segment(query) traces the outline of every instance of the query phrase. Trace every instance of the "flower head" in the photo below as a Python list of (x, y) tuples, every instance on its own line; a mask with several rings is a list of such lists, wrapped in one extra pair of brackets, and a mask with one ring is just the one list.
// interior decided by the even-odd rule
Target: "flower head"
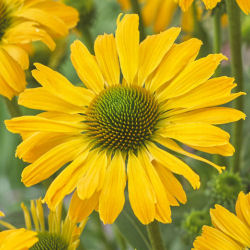
[(147, 224), (156, 219), (164, 223), (171, 222), (170, 205), (178, 205), (186, 202), (186, 196), (181, 184), (173, 174), (182, 175), (188, 180), (194, 189), (200, 188), (199, 176), (184, 162), (175, 156), (173, 151), (210, 164), (220, 172), (225, 168), (184, 150), (176, 141), (186, 144), (198, 150), (214, 154), (232, 155), (235, 149), (229, 142), (229, 134), (214, 125), (232, 122), (246, 117), (243, 113), (234, 109), (223, 107), (214, 107), (232, 100), (245, 93), (230, 93), (235, 86), (233, 78), (223, 77), (209, 79), (219, 64), (226, 57), (221, 54), (215, 54), (196, 60), (202, 42), (197, 39), (191, 39), (180, 44), (173, 43), (180, 32), (180, 28), (171, 28), (157, 35), (149, 36), (139, 45), (138, 15), (132, 14), (118, 17), (116, 36), (106, 34), (98, 36), (95, 42), (95, 58), (80, 41), (75, 41), (71, 46), (71, 59), (79, 76), (86, 88), (73, 86), (64, 76), (38, 63), (32, 74), (43, 87), (25, 90), (20, 96), (19, 104), (32, 108), (47, 111), (35, 116), (25, 116), (6, 121), (7, 128), (11, 131), (22, 135), (23, 142), (17, 147), (16, 155), (31, 164), (22, 172), (22, 180), (26, 186), (31, 186), (46, 179), (68, 163), (66, 167), (51, 184), (44, 199), (52, 210), (68, 194), (75, 190), (73, 201), (81, 205), (85, 217), (97, 208), (104, 223), (113, 223), (123, 208), (125, 198), (124, 191), (127, 179), (130, 204), (135, 214), (142, 223)]
[(26, 85), (24, 70), (28, 68), (29, 64), (28, 48), (32, 41), (40, 41), (47, 45), (52, 51), (55, 47), (55, 43), (52, 38), (66, 36), (69, 29), (75, 26), (78, 20), (78, 14), (76, 10), (61, 3), (51, 0), (43, 0), (39, 1), (33, 0), (1, 0), (0, 3), (0, 94), (10, 99), (24, 90)]
[(226, 209), (219, 205), (215, 205), (215, 209), (211, 209), (210, 212), (212, 223), (215, 227), (203, 226), (203, 230), (202, 235), (197, 237), (193, 244), (194, 246), (193, 250), (208, 250), (213, 249), (217, 250), (226, 249), (232, 249), (239, 250), (246, 249), (250, 247), (250, 209), (250, 193), (246, 194), (246, 195), (242, 192), (240, 192), (235, 207), (236, 215), (230, 212)]
[[(51, 249), (70, 250), (74, 250), (78, 247), (80, 240), (79, 238), (86, 223), (86, 219), (80, 219), (81, 216), (77, 210), (71, 206), (70, 211), (71, 215), (67, 214), (64, 220), (62, 218), (62, 202), (56, 207), (55, 211), (50, 211), (48, 217), (48, 223), (45, 222), (44, 213), (44, 208), (43, 210), (41, 199), (30, 202), (30, 213), (28, 208), (22, 203), (21, 206), (23, 210), (25, 220), (26, 228), (17, 229), (9, 223), (0, 220), (0, 224), (10, 229), (0, 232), (0, 249), (4, 250), (21, 249), (19, 250), (27, 249), (36, 250)], [(46, 224), (48, 224), (48, 229), (46, 229)]]

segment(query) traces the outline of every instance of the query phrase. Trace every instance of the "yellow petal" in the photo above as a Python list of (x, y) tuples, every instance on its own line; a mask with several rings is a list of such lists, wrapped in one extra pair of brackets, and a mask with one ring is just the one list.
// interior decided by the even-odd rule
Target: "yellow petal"
[(191, 123), (186, 123), (166, 124), (164, 128), (161, 129), (161, 135), (164, 137), (172, 138), (180, 141), (185, 144), (196, 146), (206, 147), (222, 145), (229, 143), (229, 139), (230, 135), (222, 129), (209, 124), (203, 123), (195, 123), (189, 122)]
[(16, 91), (12, 88), (10, 87), (12, 86), (9, 86), (1, 74), (1, 70), (0, 72), (0, 95), (2, 95), (6, 97), (10, 100), (11, 100), (13, 96), (18, 95), (18, 92)]
[(142, 164), (134, 154), (130, 154), (128, 158), (127, 172), (128, 178), (128, 187), (129, 197), (130, 203), (134, 213), (141, 223), (148, 224), (154, 220), (156, 211), (155, 210), (155, 205), (156, 199), (152, 184), (148, 178), (144, 169), (143, 168)]
[[(177, 5), (174, 0), (171, 0), (167, 1), (161, 1), (161, 5), (158, 8), (156, 17), (154, 21), (154, 26), (153, 28), (155, 33), (159, 33), (161, 31), (165, 30), (170, 24), (177, 9)], [(152, 13), (152, 10), (151, 11)]]
[(118, 16), (117, 23), (117, 27), (115, 41), (116, 39), (116, 45), (119, 57), (121, 69), (123, 74), (123, 76), (128, 84), (132, 84), (136, 75), (138, 70), (139, 58), (139, 32), (138, 28), (139, 24), (139, 18), (137, 14), (132, 14), (126, 15), (120, 21), (121, 15)]
[(204, 3), (207, 9), (213, 9), (217, 4), (218, 3), (222, 1), (220, 0), (203, 0)]
[(176, 152), (192, 158), (206, 163), (212, 166), (218, 170), (220, 173), (225, 169), (224, 165), (223, 167), (217, 165), (210, 161), (206, 159), (191, 153), (186, 151), (183, 149), (176, 143), (172, 140), (167, 138), (158, 137), (160, 138), (157, 138), (157, 142), (158, 142), (167, 148), (168, 148)]
[(2, 45), (2, 47), (11, 57), (17, 61), (24, 71), (25, 70), (29, 68), (29, 58), (28, 54), (22, 47), (10, 44), (4, 44), (6, 45)]
[(188, 180), (194, 189), (198, 189), (200, 186), (200, 179), (198, 175), (186, 164), (182, 161), (171, 154), (159, 148), (155, 145), (154, 144), (150, 144), (148, 148), (150, 152), (156, 161), (160, 162), (161, 164), (172, 172), (177, 174), (182, 175)]
[[(185, 204), (187, 200), (187, 198), (184, 190), (181, 184), (173, 174), (168, 169), (158, 162), (154, 160), (153, 159), (153, 164), (164, 186), (166, 191), (168, 192), (172, 199), (175, 199), (172, 201), (176, 204), (175, 205), (179, 205), (177, 201), (174, 201), (176, 199), (183, 204)], [(172, 206), (171, 202), (170, 203)]]
[(76, 133), (78, 134), (82, 132), (83, 128), (83, 124), (79, 123), (78, 124), (74, 124), (69, 122), (58, 121), (52, 120), (37, 116), (24, 116), (22, 117), (18, 117), (11, 120), (6, 120), (5, 123), (8, 130), (14, 133), (30, 132), (33, 131), (35, 132), (38, 131), (56, 132), (63, 133)]
[(83, 138), (71, 138), (73, 139), (68, 139), (64, 142), (53, 148), (36, 160), (36, 161), (25, 168), (22, 173), (22, 182), (28, 187), (36, 184), (48, 178), (67, 163), (75, 159), (85, 148), (85, 143), (83, 143)]
[(78, 40), (75, 40), (71, 46), (71, 60), (78, 75), (87, 88), (92, 90), (96, 93), (97, 93), (101, 92), (104, 88), (104, 80), (100, 70), (94, 57), (88, 50), (85, 45)]
[[(72, 104), (61, 98), (53, 94), (44, 87), (39, 87), (37, 88), (33, 88), (27, 89), (19, 95), (18, 104), (22, 105), (29, 108), (33, 109), (49, 111), (66, 112), (64, 113), (72, 114), (83, 113), (84, 107), (77, 106)], [(90, 103), (86, 101), (86, 106)]]
[(146, 86), (150, 86), (150, 90), (154, 91), (156, 90), (165, 83), (169, 81), (185, 68), (189, 63), (195, 59), (199, 52), (201, 44), (203, 43), (199, 40), (194, 38), (187, 41), (177, 45), (177, 44), (173, 45), (173, 46), (167, 54), (166, 54), (158, 67), (152, 75), (151, 80), (146, 83)]
[(195, 0), (177, 0), (177, 3), (178, 1), (180, 8), (181, 6), (182, 11), (187, 11), (193, 2)]
[(139, 52), (139, 64), (138, 81), (139, 86), (143, 86), (145, 81), (149, 75), (153, 72), (160, 63), (162, 59), (167, 52), (172, 46), (173, 44), (180, 32), (180, 28), (171, 28), (161, 33), (156, 35), (148, 36), (147, 37), (140, 45)]
[(92, 158), (91, 157), (87, 157), (89, 153), (86, 150), (85, 152), (81, 154), (70, 164), (59, 174), (51, 184), (48, 189), (43, 201), (47, 203), (49, 208), (53, 210), (57, 207), (58, 204), (62, 201), (64, 197), (72, 192), (76, 187), (78, 181), (83, 175), (86, 171), (88, 166), (87, 160), (92, 160)]
[(210, 209), (210, 213), (212, 222), (214, 226), (223, 232), (227, 235), (231, 237), (245, 246), (245, 247), (250, 246), (250, 236), (249, 238), (250, 232), (250, 228), (247, 226), (236, 216), (223, 207), (219, 205), (215, 205), (215, 209)]
[(163, 99), (167, 99), (183, 95), (198, 86), (207, 81), (213, 74), (221, 61), (227, 59), (226, 57), (221, 54), (211, 54), (204, 58), (195, 61), (188, 64), (186, 68), (174, 79), (170, 82), (170, 83), (161, 93), (161, 98)]
[(1, 211), (0, 210), (0, 215), (1, 217), (6, 215)]
[(187, 112), (180, 114), (174, 115), (170, 117), (166, 118), (168, 122), (180, 123), (197, 122), (201, 122), (211, 124), (223, 124), (237, 121), (241, 119), (245, 119), (246, 115), (242, 112), (238, 110), (230, 108), (224, 107), (216, 107), (212, 108), (205, 108), (192, 111)]
[(216, 106), (210, 103), (213, 103), (215, 99), (216, 100), (230, 96), (231, 91), (236, 85), (233, 83), (235, 79), (227, 77), (223, 76), (223, 77), (214, 78), (207, 81), (201, 85), (192, 90), (185, 94), (175, 98), (169, 99), (165, 106), (169, 109), (178, 108), (192, 108), (202, 106)]
[(72, 197), (70, 204), (69, 211), (69, 215), (71, 220), (76, 222), (80, 222), (89, 216), (98, 204), (99, 195), (98, 193), (94, 193), (90, 198), (85, 200), (81, 200), (78, 196), (76, 191), (75, 191)]
[(114, 34), (105, 34), (97, 37), (94, 47), (96, 58), (101, 71), (105, 80), (110, 86), (112, 85), (116, 85), (120, 83), (120, 69), (116, 47), (115, 39), (113, 35)]
[(140, 162), (142, 162), (143, 167), (152, 185), (152, 187), (154, 191), (156, 199), (155, 210), (156, 208), (156, 219), (161, 222), (164, 223), (171, 223), (171, 213), (169, 201), (167, 197), (165, 189), (163, 184), (157, 172), (151, 162), (148, 155), (144, 152), (140, 152), (138, 156)]
[(107, 157), (105, 153), (96, 153), (96, 156), (92, 164), (89, 165), (88, 169), (79, 181), (78, 180), (77, 187), (77, 191), (78, 195), (81, 200), (89, 199), (94, 193), (100, 191), (103, 185), (105, 177), (107, 165)]
[(48, 90), (55, 95), (64, 100), (74, 105), (78, 106), (83, 107), (89, 104), (89, 103), (94, 97), (94, 96), (93, 92), (84, 88), (78, 88), (71, 84), (64, 76), (57, 72), (51, 69), (50, 68), (38, 63), (35, 63), (37, 70), (32, 70), (32, 74), (37, 81)]
[(3, 79), (15, 92), (19, 93), (23, 91), (26, 85), (25, 75), (23, 70), (16, 60), (14, 60), (5, 50), (0, 48), (0, 74)]
[(144, 1), (144, 5), (142, 9), (142, 17), (144, 25), (147, 26), (151, 25), (154, 21), (158, 14), (158, 12), (160, 5), (162, 1), (160, 0), (146, 0), (148, 1)]
[(203, 226), (202, 231), (202, 235), (196, 238), (196, 239), (193, 244), (194, 246), (194, 250), (212, 250), (210, 249), (217, 250), (242, 250), (242, 246), (219, 230), (208, 226)]
[(126, 184), (125, 161), (120, 153), (116, 153), (112, 159), (107, 169), (104, 185), (101, 191), (99, 203), (99, 211), (100, 217), (104, 224), (112, 224), (120, 213), (124, 205), (125, 200), (124, 191)]
[(241, 191), (238, 196), (238, 197), (235, 208), (237, 216), (241, 219), (241, 221), (248, 225), (248, 228), (250, 228), (250, 193), (246, 194), (245, 194)]
[(247, 15), (250, 13), (250, 4), (249, 0), (236, 0), (237, 3), (243, 12)]

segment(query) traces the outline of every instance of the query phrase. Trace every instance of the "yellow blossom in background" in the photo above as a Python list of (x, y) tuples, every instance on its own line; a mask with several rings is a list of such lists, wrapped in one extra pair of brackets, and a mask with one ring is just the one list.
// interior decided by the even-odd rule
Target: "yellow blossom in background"
[(250, 248), (250, 193), (246, 194), (240, 191), (235, 207), (236, 215), (232, 213), (223, 207), (219, 205), (215, 205), (215, 209), (211, 209), (210, 212), (212, 223), (214, 227), (204, 226), (202, 230), (202, 235), (197, 237), (193, 244), (194, 246), (193, 250), (212, 250), (210, 249), (219, 250), (241, 250)]
[[(181, 184), (173, 174), (184, 176), (195, 190), (200, 187), (200, 178), (187, 164), (175, 156), (175, 152), (185, 155), (209, 164), (221, 172), (224, 168), (183, 149), (177, 142), (185, 144), (195, 149), (212, 154), (231, 156), (235, 151), (229, 140), (230, 134), (215, 126), (246, 118), (241, 111), (225, 107), (215, 107), (231, 101), (245, 93), (230, 93), (236, 85), (233, 78), (225, 77), (211, 78), (221, 61), (227, 58), (221, 54), (215, 54), (196, 60), (202, 42), (195, 38), (179, 44), (174, 43), (180, 32), (180, 28), (172, 28), (156, 35), (149, 36), (139, 44), (138, 15), (132, 14), (118, 17), (116, 34), (106, 34), (98, 36), (94, 44), (95, 58), (80, 41), (75, 41), (71, 46), (71, 60), (79, 76), (86, 88), (73, 86), (64, 76), (41, 64), (35, 63), (36, 69), (32, 71), (33, 76), (42, 86), (38, 88), (26, 89), (19, 97), (19, 104), (31, 108), (46, 111), (34, 116), (25, 116), (6, 121), (6, 125), (9, 131), (21, 134), (23, 141), (17, 148), (16, 156), (31, 164), (25, 168), (22, 174), (22, 182), (27, 186), (32, 186), (48, 178), (66, 164), (65, 168), (50, 185), (44, 199), (50, 208), (54, 209), (66, 195), (74, 191), (72, 206), (81, 210), (83, 218), (87, 216), (95, 209), (99, 211), (101, 220), (105, 223), (113, 223), (122, 210), (125, 199), (124, 192), (127, 180), (129, 200), (134, 213), (143, 224), (148, 224), (155, 219), (163, 223), (171, 223), (171, 214), (170, 205), (176, 206), (186, 202), (186, 195)], [(123, 78), (120, 83), (121, 73)]]
[[(17, 229), (12, 225), (4, 221), (0, 220), (0, 224), (10, 229), (0, 232), (0, 250), (20, 250), (28, 249), (35, 250), (53, 249), (68, 250), (76, 250), (80, 242), (80, 236), (86, 223), (86, 218), (82, 219), (78, 209), (71, 206), (70, 211), (71, 215), (67, 212), (66, 218), (62, 220), (62, 203), (59, 204), (54, 211), (50, 211), (48, 217), (48, 223), (45, 222), (44, 211), (42, 204), (41, 199), (30, 202), (30, 211), (23, 203), (21, 204), (24, 214), (26, 228)], [(48, 225), (48, 229), (46, 229), (46, 225)]]
[(25, 89), (26, 83), (24, 70), (29, 67), (29, 62), (28, 49), (31, 42), (36, 41), (40, 41), (47, 45), (52, 51), (56, 47), (55, 43), (53, 39), (67, 35), (69, 29), (75, 26), (78, 20), (78, 12), (74, 9), (63, 4), (52, 0), (1, 0), (0, 3), (0, 94), (10, 99), (14, 96), (19, 94)]
[[(250, 0), (236, 0), (237, 3), (243, 12), (248, 15), (250, 12)], [(179, 5), (182, 9), (183, 11), (187, 11), (190, 7), (194, 0), (175, 0)], [(221, 2), (221, 0), (202, 0), (205, 5), (207, 9), (212, 9), (216, 7), (217, 3)]]

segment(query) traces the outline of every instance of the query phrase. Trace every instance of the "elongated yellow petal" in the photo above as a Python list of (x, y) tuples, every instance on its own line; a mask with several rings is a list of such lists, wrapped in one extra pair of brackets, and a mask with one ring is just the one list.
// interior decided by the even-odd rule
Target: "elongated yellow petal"
[(77, 184), (77, 191), (78, 195), (81, 200), (89, 199), (94, 193), (98, 191), (102, 188), (105, 177), (107, 165), (107, 157), (105, 153), (99, 153), (95, 158), (94, 163), (89, 165), (88, 169), (82, 177)]
[(140, 152), (139, 156), (139, 161), (143, 163), (142, 165), (152, 185), (152, 187), (154, 191), (156, 199), (155, 210), (156, 208), (156, 219), (161, 222), (164, 223), (171, 223), (171, 213), (169, 201), (167, 197), (165, 189), (163, 184), (157, 172), (149, 159), (149, 158), (146, 152)]
[(250, 232), (250, 228), (248, 227), (236, 216), (223, 207), (219, 205), (215, 205), (215, 209), (210, 209), (210, 213), (212, 222), (214, 226), (223, 232), (230, 237), (244, 245), (245, 247), (250, 246), (250, 236), (249, 238)]
[(155, 207), (156, 199), (152, 184), (148, 178), (144, 169), (143, 168), (141, 163), (135, 155), (131, 154), (128, 158), (127, 172), (128, 178), (128, 187), (129, 197), (130, 203), (134, 213), (139, 220), (144, 224), (148, 224), (154, 220), (156, 211), (155, 212)]
[(75, 191), (73, 195), (70, 203), (69, 212), (70, 219), (73, 221), (80, 222), (89, 216), (96, 207), (98, 204), (99, 195), (98, 193), (94, 193), (89, 199), (83, 200), (80, 199), (77, 194), (77, 191)]
[(158, 139), (157, 137), (157, 142), (158, 142), (167, 148), (168, 148), (176, 152), (190, 157), (195, 159), (206, 163), (212, 166), (218, 170), (220, 173), (225, 169), (224, 165), (223, 167), (217, 165), (210, 161), (206, 159), (191, 153), (186, 151), (180, 147), (177, 143), (172, 140), (167, 138), (159, 137)]
[(85, 148), (83, 142), (83, 138), (73, 138), (66, 141), (53, 148), (43, 155), (33, 163), (28, 166), (23, 170), (22, 175), (22, 182), (28, 187), (36, 184), (48, 178), (53, 174), (60, 168), (69, 162), (75, 159)]
[(162, 59), (167, 52), (172, 46), (173, 44), (180, 32), (180, 28), (171, 28), (161, 33), (156, 35), (148, 36), (147, 37), (140, 45), (139, 52), (139, 62), (138, 83), (141, 87), (142, 86), (144, 85), (145, 81), (149, 75), (153, 72), (160, 63)]
[(110, 86), (112, 85), (116, 85), (120, 83), (120, 68), (119, 64), (118, 57), (115, 40), (113, 34), (105, 34), (97, 37), (94, 47), (97, 61), (102, 73), (105, 80)]
[(182, 10), (183, 11), (187, 11), (193, 2), (195, 0), (176, 0), (179, 4)]
[(243, 12), (247, 15), (250, 13), (250, 4), (249, 0), (236, 0), (237, 3)]
[(138, 29), (139, 23), (139, 17), (135, 13), (130, 15), (125, 15), (120, 21), (121, 15), (118, 16), (117, 23), (117, 27), (115, 41), (116, 39), (116, 45), (119, 57), (121, 69), (123, 74), (123, 76), (128, 84), (132, 84), (136, 75), (138, 70), (139, 58), (139, 33)]
[(215, 106), (212, 103), (216, 100), (230, 96), (231, 91), (236, 85), (232, 82), (235, 82), (233, 78), (226, 77), (222, 77), (214, 78), (207, 81), (201, 85), (192, 90), (185, 94), (175, 98), (169, 99), (165, 106), (169, 109), (176, 108), (192, 108), (202, 106), (206, 107), (207, 106)]
[(175, 44), (165, 56), (158, 67), (152, 75), (150, 80), (146, 84), (146, 86), (150, 86), (150, 89), (153, 91), (157, 90), (160, 87), (165, 83), (169, 81), (186, 67), (189, 63), (195, 59), (198, 54), (200, 47), (202, 43), (200, 40), (196, 39), (191, 39), (187, 41), (180, 44)]
[(221, 61), (227, 59), (226, 57), (221, 54), (211, 54), (204, 58), (195, 61), (190, 63), (174, 80), (170, 82), (169, 86), (165, 87), (167, 88), (161, 92), (161, 98), (163, 99), (167, 99), (183, 95), (198, 86), (207, 81), (213, 74)]
[(99, 203), (99, 211), (100, 217), (104, 224), (112, 224), (120, 213), (124, 205), (125, 199), (124, 191), (126, 184), (125, 161), (120, 153), (116, 153), (110, 163), (107, 169), (104, 185), (101, 191)]
[(64, 76), (57, 72), (51, 69), (50, 68), (38, 63), (35, 63), (37, 70), (32, 70), (32, 74), (37, 81), (48, 90), (55, 95), (64, 100), (74, 105), (78, 106), (83, 107), (89, 104), (89, 103), (94, 97), (94, 96), (93, 92), (84, 88), (78, 88), (72, 85)]
[(173, 174), (168, 169), (158, 162), (154, 160), (152, 162), (166, 190), (169, 194), (173, 200), (172, 201), (175, 204), (171, 204), (171, 199), (170, 201), (169, 199), (171, 205), (179, 205), (176, 199), (183, 204), (185, 204), (187, 200), (187, 198), (184, 190), (181, 184)]
[[(18, 104), (22, 105), (29, 108), (34, 109), (49, 111), (54, 111), (61, 112), (63, 108), (63, 112), (71, 114), (82, 113), (84, 109), (84, 107), (80, 107), (67, 102), (59, 97), (53, 94), (45, 88), (43, 87), (39, 87), (37, 88), (27, 89), (19, 95)], [(85, 103), (88, 104), (88, 102)]]
[(238, 197), (235, 208), (238, 219), (239, 217), (243, 223), (244, 222), (247, 226), (248, 224), (248, 228), (250, 228), (250, 193), (246, 194), (245, 194), (241, 191), (238, 196)]
[(79, 77), (86, 86), (90, 89), (97, 93), (101, 92), (104, 88), (104, 80), (100, 70), (94, 57), (88, 50), (84, 44), (83, 44), (78, 40), (72, 43), (71, 46), (71, 60), (77, 73)]
[(182, 175), (188, 180), (194, 189), (198, 189), (200, 186), (200, 179), (198, 175), (187, 165), (182, 161), (171, 154), (159, 148), (155, 145), (154, 144), (150, 144), (148, 148), (150, 152), (156, 161), (160, 162), (161, 164), (172, 172), (177, 174)]
[(1, 211), (0, 210), (0, 215), (1, 217), (6, 215)]
[(219, 230), (208, 226), (203, 226), (202, 231), (202, 235), (196, 238), (196, 239), (193, 244), (194, 246), (193, 250), (212, 250), (210, 249), (217, 250), (242, 250), (242, 246)]
[(5, 44), (7, 45), (1, 45), (1, 46), (11, 57), (17, 61), (22, 68), (24, 70), (28, 69), (29, 65), (29, 58), (28, 54), (24, 49), (19, 46), (14, 45), (10, 44)]
[(223, 145), (229, 143), (229, 139), (230, 135), (228, 133), (221, 129), (212, 125), (204, 123), (195, 123), (189, 122), (191, 123), (186, 123), (166, 124), (166, 125), (161, 131), (161, 135), (164, 137), (172, 138), (180, 141), (183, 143), (190, 145), (205, 147)]
[(203, 0), (204, 3), (207, 9), (213, 9), (217, 4), (218, 3), (222, 1), (220, 0)]
[(53, 210), (54, 210), (67, 194), (71, 193), (76, 187), (78, 181), (83, 175), (86, 172), (88, 163), (87, 164), (86, 159), (91, 159), (92, 161), (92, 158), (87, 158), (88, 154), (89, 154), (87, 150), (85, 152), (81, 154), (70, 164), (59, 174), (51, 184), (48, 189), (43, 201), (47, 203), (49, 208)]
[(144, 5), (142, 9), (142, 18), (145, 26), (148, 26), (152, 24), (152, 21), (153, 23), (155, 19), (158, 14), (158, 12), (160, 5), (162, 1), (160, 0), (146, 0), (148, 1), (144, 1)]
[(5, 123), (8, 130), (14, 133), (28, 132), (35, 131), (33, 132), (40, 131), (54, 132), (65, 133), (77, 133), (77, 134), (81, 133), (82, 129), (83, 129), (83, 125), (79, 123), (77, 124), (67, 122), (59, 121), (52, 120), (37, 116), (24, 116), (22, 117), (18, 117), (11, 120), (6, 120)]
[(168, 122), (180, 123), (193, 122), (202, 122), (210, 124), (223, 124), (232, 122), (237, 121), (241, 119), (245, 119), (246, 115), (242, 112), (238, 110), (230, 108), (224, 107), (216, 107), (212, 108), (204, 108), (175, 115), (172, 116), (167, 118)]

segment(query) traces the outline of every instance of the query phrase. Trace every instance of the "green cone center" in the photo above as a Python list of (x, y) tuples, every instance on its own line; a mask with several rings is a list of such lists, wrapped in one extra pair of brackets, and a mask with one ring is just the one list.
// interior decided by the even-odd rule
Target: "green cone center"
[(38, 236), (39, 240), (35, 245), (30, 248), (32, 250), (67, 250), (68, 248), (68, 243), (62, 238), (56, 234), (48, 233), (49, 232), (45, 232), (41, 233), (38, 233)]
[(129, 87), (118, 85), (107, 89), (100, 93), (96, 99), (91, 104), (87, 112), (87, 135), (92, 138), (92, 141), (95, 147), (100, 147), (103, 149), (109, 150), (112, 152), (119, 150), (123, 152), (133, 151), (136, 153), (140, 147), (144, 146), (146, 141), (151, 139), (155, 131), (159, 116), (159, 109), (158, 104), (154, 96), (144, 88), (136, 87)]

